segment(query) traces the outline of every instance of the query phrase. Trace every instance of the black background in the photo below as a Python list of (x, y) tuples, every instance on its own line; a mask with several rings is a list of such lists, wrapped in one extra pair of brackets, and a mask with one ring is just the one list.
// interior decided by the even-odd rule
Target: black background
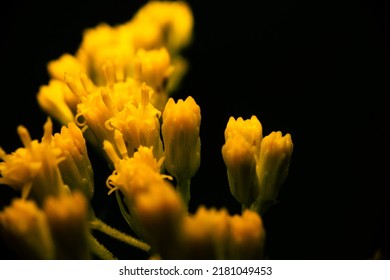
[[(390, 44), (389, 5), (378, 1), (313, 1), (307, 2), (286, 0), (266, 1), (190, 1), (195, 19), (194, 42), (184, 53), (190, 63), (190, 69), (174, 98), (194, 97), (202, 111), (201, 138), (202, 143), (201, 166), (192, 181), (190, 210), (194, 211), (201, 204), (211, 207), (227, 207), (232, 214), (239, 212), (240, 207), (230, 194), (221, 149), (224, 141), (223, 133), (229, 116), (248, 118), (255, 114), (262, 123), (265, 135), (274, 130), (291, 133), (294, 144), (294, 148), (289, 175), (280, 192), (280, 203), (269, 210), (263, 217), (267, 233), (267, 256), (271, 259), (372, 259), (378, 250), (382, 251), (382, 258), (389, 259), (389, 209), (390, 195), (389, 110)], [(101, 22), (117, 24), (128, 20), (146, 1), (76, 1), (70, 0), (61, 2), (15, 1), (1, 6), (1, 125), (0, 146), (9, 153), (22, 145), (15, 130), (18, 124), (26, 125), (34, 139), (41, 138), (46, 115), (42, 113), (36, 101), (36, 95), (40, 86), (48, 82), (46, 67), (48, 61), (55, 59), (65, 52), (74, 53), (81, 40), (82, 31)], [(129, 230), (118, 211), (114, 196), (107, 196), (104, 182), (109, 172), (99, 158), (91, 154), (91, 160), (95, 168), (96, 183), (93, 203), (98, 217), (125, 231)], [(147, 258), (143, 253), (98, 234), (99, 240), (105, 241), (120, 259)], [(7, 186), (0, 186), (1, 206), (7, 205), (14, 193)], [(1, 241), (2, 259), (16, 258)]]

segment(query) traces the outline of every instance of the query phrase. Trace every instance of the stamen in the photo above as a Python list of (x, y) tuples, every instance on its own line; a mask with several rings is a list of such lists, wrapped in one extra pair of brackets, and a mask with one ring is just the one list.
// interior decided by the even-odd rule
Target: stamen
[(20, 125), (17, 127), (17, 131), (21, 140), (23, 144), (26, 148), (31, 149), (31, 144), (32, 140), (30, 135), (28, 131), (24, 126)]
[(108, 60), (103, 66), (103, 72), (107, 82), (107, 86), (110, 88), (112, 88), (114, 85), (116, 81), (115, 72), (114, 66), (111, 60)]

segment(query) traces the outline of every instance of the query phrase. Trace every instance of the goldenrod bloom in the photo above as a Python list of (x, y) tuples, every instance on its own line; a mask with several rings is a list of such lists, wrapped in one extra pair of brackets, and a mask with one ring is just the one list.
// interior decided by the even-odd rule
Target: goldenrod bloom
[(141, 22), (149, 22), (154, 24), (159, 28), (162, 35), (160, 38), (162, 39), (161, 45), (167, 46), (168, 50), (173, 53), (176, 53), (186, 46), (191, 42), (194, 20), (191, 9), (187, 2), (183, 1), (175, 1), (171, 2), (167, 1), (150, 1), (142, 7), (134, 16), (133, 21), (137, 25)]
[(105, 23), (102, 23), (95, 27), (87, 29), (84, 31), (81, 44), (75, 55), (84, 67), (89, 70), (88, 74), (90, 75), (93, 82), (98, 85), (104, 85), (105, 79), (102, 69), (103, 65), (109, 62), (114, 65), (115, 72), (115, 78), (119, 81), (123, 81), (127, 77), (131, 77), (132, 69), (132, 61), (135, 52), (131, 37), (131, 33), (129, 29), (121, 26), (111, 26)]
[(144, 238), (161, 257), (167, 259), (174, 257), (174, 252), (172, 252), (172, 247), (176, 245), (178, 240), (180, 227), (186, 213), (185, 205), (180, 196), (169, 182), (160, 178), (150, 183), (146, 190), (136, 193), (130, 203), (129, 201), (129, 206), (134, 208), (133, 216), (137, 219), (139, 225), (142, 230)]
[(201, 144), (199, 135), (200, 131), (201, 115), (200, 108), (192, 97), (190, 96), (184, 100), (179, 99), (176, 104), (173, 98), (169, 98), (163, 113), (162, 133), (165, 153), (165, 166), (169, 173), (177, 179), (180, 193), (182, 194), (185, 201), (188, 202), (189, 198), (189, 181), (196, 173), (200, 165), (200, 148)]
[(158, 161), (154, 158), (152, 148), (140, 146), (137, 152), (135, 152), (133, 157), (128, 157), (120, 158), (115, 152), (111, 143), (105, 140), (104, 148), (111, 160), (115, 165), (115, 170), (107, 180), (107, 186), (111, 189), (109, 193), (119, 189), (124, 196), (125, 200), (132, 222), (133, 229), (161, 252), (165, 252), (165, 245), (174, 237), (178, 223), (184, 213), (184, 204), (180, 197), (166, 180), (169, 176), (160, 173), (161, 167), (161, 161)]
[(194, 214), (188, 215), (184, 220), (182, 226), (182, 233), (180, 241), (181, 242), (180, 247), (176, 249), (177, 258), (192, 259), (224, 259), (226, 258), (229, 227), (229, 215), (227, 209), (222, 208), (218, 210), (214, 208), (207, 209), (205, 206), (201, 205)]
[(176, 104), (172, 98), (168, 100), (163, 113), (162, 133), (165, 151), (165, 166), (169, 173), (177, 179), (178, 183), (179, 191), (183, 196), (184, 199), (187, 203), (189, 199), (189, 184), (186, 183), (195, 175), (200, 165), (200, 136), (199, 138), (201, 118), (200, 108), (192, 97), (190, 96), (184, 100), (179, 99)]
[(48, 85), (44, 85), (40, 87), (37, 95), (37, 99), (38, 103), (43, 111), (64, 125), (74, 120), (74, 113), (71, 106), (75, 104), (68, 104), (67, 100), (67, 96), (74, 96), (67, 86), (64, 82), (58, 80), (52, 79)]
[(136, 106), (131, 103), (127, 103), (126, 106), (107, 121), (106, 127), (110, 129), (116, 129), (120, 131), (126, 144), (128, 155), (131, 157), (140, 146), (153, 147), (153, 151), (156, 158), (159, 159), (163, 156), (163, 147), (160, 135), (160, 120), (161, 112), (154, 107), (149, 101), (149, 98), (151, 89), (144, 84), (140, 89), (142, 95), (140, 103)]
[(270, 206), (276, 199), (280, 189), (287, 176), (291, 157), (293, 149), (293, 145), (291, 135), (287, 133), (286, 135), (282, 136), (282, 134), (279, 130), (278, 132), (272, 132), (262, 140), (259, 158), (258, 160), (257, 173), (259, 181), (260, 189), (259, 195), (256, 203), (258, 208), (262, 212)]
[(11, 154), (7, 154), (2, 150), (0, 150), (0, 157), (4, 161), (0, 163), (0, 175), (1, 173), (0, 183), (8, 185), (21, 192), (23, 198), (33, 198), (40, 206), (46, 197), (50, 195), (56, 196), (63, 192), (69, 192), (69, 188), (64, 183), (62, 179), (58, 164), (65, 159), (62, 154), (61, 149), (52, 145), (52, 123), (49, 117), (44, 126), (44, 134), (41, 141), (36, 140), (32, 140), (28, 131), (25, 127), (19, 126), (17, 130), (23, 144), (25, 148), (20, 148)]
[(259, 193), (259, 188), (256, 170), (257, 163), (256, 156), (256, 151), (257, 147), (252, 145), (240, 134), (234, 134), (227, 138), (222, 148), (222, 154), (227, 170), (228, 181), (231, 193), (244, 208), (248, 208), (256, 199)]
[(260, 259), (264, 258), (265, 240), (266, 235), (262, 220), (258, 213), (247, 209), (245, 209), (241, 215), (233, 215), (230, 219), (230, 231), (228, 245), (228, 251), (227, 258), (232, 259)]
[(56, 259), (90, 259), (90, 251), (88, 243), (88, 232), (89, 234), (88, 217), (89, 209), (87, 200), (84, 195), (80, 191), (75, 191), (71, 194), (63, 194), (57, 197), (49, 197), (44, 201), (43, 209), (46, 215), (49, 226), (52, 233), (56, 251)]
[(257, 179), (256, 169), (258, 154), (260, 150), (260, 145), (262, 138), (262, 125), (254, 114), (250, 119), (245, 120), (241, 117), (238, 118), (230, 117), (225, 129), (224, 135), (225, 137), (225, 143), (222, 148), (222, 153), (223, 159), (227, 168), (227, 172), (229, 185), (232, 195), (239, 201), (244, 208), (248, 208), (257, 198), (259, 192), (258, 177)]
[(135, 78), (141, 81), (141, 82), (145, 82), (148, 86), (152, 87), (155, 93), (151, 102), (155, 107), (161, 111), (164, 107), (167, 101), (168, 97), (166, 89), (168, 79), (170, 76), (173, 70), (170, 60), (170, 56), (168, 52), (165, 48), (156, 49), (147, 51), (143, 49), (138, 50), (136, 54), (135, 61)]
[(14, 199), (10, 206), (5, 207), (3, 211), (0, 214), (0, 225), (2, 236), (8, 243), (11, 248), (23, 259), (52, 259), (55, 257), (54, 244), (48, 223), (44, 212), (38, 208), (34, 201), (32, 201), (21, 199)]
[(60, 172), (65, 184), (69, 186), (71, 190), (81, 190), (88, 200), (91, 200), (94, 192), (94, 183), (93, 170), (88, 155), (86, 144), (86, 142), (80, 129), (74, 122), (70, 122), (67, 127), (62, 125), (61, 132), (54, 135), (53, 144), (61, 149), (64, 160), (59, 163)]
[(241, 116), (236, 119), (234, 117), (230, 117), (226, 126), (224, 133), (225, 140), (226, 140), (233, 136), (237, 134), (242, 136), (248, 144), (255, 148), (255, 154), (257, 155), (260, 149), (260, 144), (263, 138), (262, 131), (262, 126), (260, 122), (257, 117), (254, 115), (249, 119), (244, 120)]
[(77, 76), (81, 73), (83, 73), (87, 72), (87, 70), (81, 62), (74, 56), (68, 53), (66, 53), (62, 55), (57, 59), (50, 61), (47, 65), (47, 69), (49, 74), (51, 78), (64, 82), (65, 82), (65, 73), (72, 76)]

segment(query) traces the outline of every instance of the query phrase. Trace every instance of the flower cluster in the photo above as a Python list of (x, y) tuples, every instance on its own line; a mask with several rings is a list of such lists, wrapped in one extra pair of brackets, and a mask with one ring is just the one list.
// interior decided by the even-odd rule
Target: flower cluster
[[(26, 128), (19, 126), (18, 132), (24, 146), (9, 154), (0, 149), (0, 183), (16, 189), (21, 195), (0, 213), (0, 228), (14, 249), (25, 258), (52, 259), (88, 259), (92, 258), (115, 259), (114, 255), (94, 237), (93, 231), (98, 230), (128, 244), (148, 252), (151, 258), (174, 259), (264, 259), (265, 230), (261, 216), (275, 200), (287, 175), (293, 146), (290, 134), (283, 136), (281, 132), (273, 132), (263, 138), (261, 124), (255, 115), (249, 120), (229, 118), (225, 132), (225, 143), (222, 147), (222, 155), (227, 168), (227, 174), (231, 193), (242, 205), (242, 213), (232, 215), (225, 209), (207, 208), (201, 204), (193, 214), (189, 210), (191, 180), (198, 171), (201, 161), (201, 142), (200, 137), (201, 109), (192, 96), (175, 101), (173, 94), (179, 87), (181, 80), (187, 69), (187, 62), (181, 55), (181, 51), (191, 43), (194, 20), (190, 6), (185, 1), (149, 1), (128, 22), (115, 26), (101, 24), (84, 32), (80, 46), (75, 54), (67, 53), (48, 63), (49, 83), (41, 86), (37, 95), (38, 104), (49, 116), (44, 126), (42, 141), (32, 140)], [(88, 155), (87, 144), (103, 156), (112, 173), (107, 178), (108, 195), (115, 195), (123, 217), (136, 237), (113, 228), (95, 216), (91, 203), (94, 193), (94, 172)], [(53, 133), (52, 117), (62, 126), (60, 133)]]

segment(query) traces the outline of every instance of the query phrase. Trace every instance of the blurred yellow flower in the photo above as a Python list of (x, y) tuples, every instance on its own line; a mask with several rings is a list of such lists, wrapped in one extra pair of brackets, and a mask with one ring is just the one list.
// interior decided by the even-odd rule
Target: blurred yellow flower
[(55, 256), (54, 244), (47, 219), (44, 212), (32, 201), (17, 198), (12, 201), (11, 205), (5, 207), (3, 211), (0, 212), (0, 225), (2, 236), (9, 244), (12, 250), (23, 259), (53, 259)]
[(56, 147), (52, 145), (52, 123), (49, 117), (44, 126), (44, 134), (41, 141), (36, 140), (32, 140), (28, 131), (24, 126), (19, 126), (17, 130), (23, 144), (25, 148), (20, 148), (11, 154), (7, 154), (0, 148), (0, 156), (3, 162), (0, 162), (0, 183), (8, 185), (21, 192), (23, 198), (34, 198), (40, 206), (46, 197), (50, 195), (56, 196), (64, 192), (69, 192), (69, 188), (64, 183), (62, 179), (58, 164), (65, 159), (60, 148)]

